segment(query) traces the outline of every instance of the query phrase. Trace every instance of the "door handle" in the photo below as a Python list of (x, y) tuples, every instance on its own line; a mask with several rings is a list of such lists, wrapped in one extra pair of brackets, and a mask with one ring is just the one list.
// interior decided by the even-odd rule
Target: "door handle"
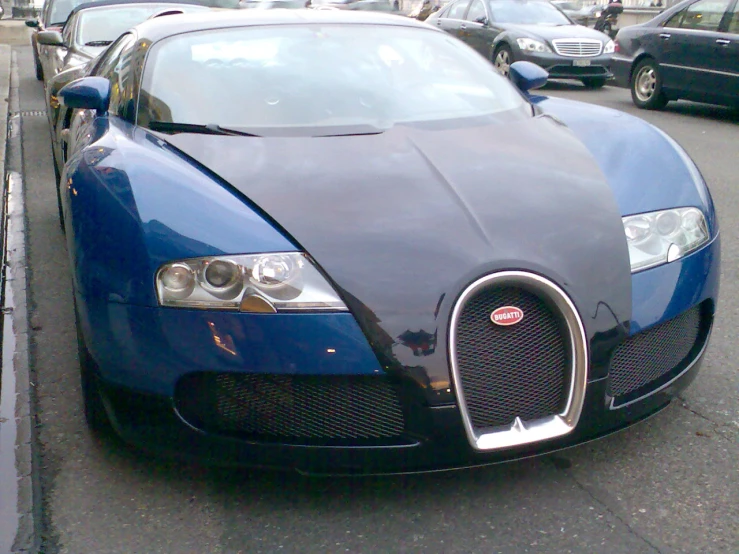
[(715, 43), (723, 46), (727, 46), (731, 44), (731, 41), (727, 39), (717, 39)]
[(662, 39), (666, 40), (670, 38), (671, 36), (671, 34), (669, 33), (662, 33), (658, 36)]
[(461, 30), (466, 30), (467, 28), (466, 24), (462, 24), (460, 27)]

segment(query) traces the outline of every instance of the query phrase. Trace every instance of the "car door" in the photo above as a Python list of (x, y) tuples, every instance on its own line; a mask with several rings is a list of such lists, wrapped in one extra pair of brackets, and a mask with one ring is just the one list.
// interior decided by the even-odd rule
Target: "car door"
[(718, 65), (718, 76), (721, 81), (717, 89), (720, 95), (729, 103), (739, 103), (739, 1), (735, 1), (734, 5), (729, 11), (721, 28), (721, 36), (717, 38), (715, 46)]
[(716, 46), (716, 41), (722, 38), (719, 29), (726, 13), (733, 0), (697, 0), (676, 14), (667, 21), (659, 34), (659, 47), (661, 51), (658, 59), (663, 77), (663, 87), (668, 91), (677, 91), (679, 95), (699, 100), (703, 98), (708, 99), (714, 95), (716, 89), (718, 64)]
[(459, 34), (461, 25), (464, 24), (464, 16), (470, 3), (470, 0), (458, 0), (450, 5), (436, 21), (436, 25), (447, 32), (459, 38), (461, 38)]
[(460, 38), (466, 42), (487, 59), (492, 59), (492, 44), (495, 37), (498, 33), (491, 26), (491, 18), (486, 5), (488, 1), (482, 0), (472, 0), (465, 16), (465, 21), (460, 26)]

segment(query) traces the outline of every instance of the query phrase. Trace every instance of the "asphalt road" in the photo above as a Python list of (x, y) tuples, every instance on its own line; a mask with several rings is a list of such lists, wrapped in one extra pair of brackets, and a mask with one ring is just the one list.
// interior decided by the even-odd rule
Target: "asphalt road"
[[(475, 470), (394, 478), (312, 479), (286, 474), (212, 469), (149, 458), (114, 441), (97, 441), (86, 431), (81, 411), (68, 261), (58, 221), (46, 118), (31, 112), (44, 109), (41, 85), (33, 78), (30, 47), (19, 47), (23, 132), (30, 254), (33, 342), (43, 474), (46, 553), (96, 554), (115, 553), (410, 552), (417, 551), (452, 553), (599, 552), (617, 553), (684, 552), (739, 552), (739, 346), (735, 337), (739, 319), (737, 155), (739, 114), (718, 108), (681, 104), (663, 113), (638, 113), (676, 138), (698, 162), (711, 186), (721, 219), (724, 261), (720, 311), (702, 375), (684, 397), (650, 421), (609, 438), (550, 457)], [(550, 86), (549, 93), (597, 103), (635, 113), (626, 91), (610, 88), (593, 92), (574, 86)]]

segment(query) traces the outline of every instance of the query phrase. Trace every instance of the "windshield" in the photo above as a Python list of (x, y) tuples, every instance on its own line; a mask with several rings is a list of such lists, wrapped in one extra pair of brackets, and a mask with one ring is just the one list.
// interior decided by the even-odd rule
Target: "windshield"
[(49, 13), (49, 21), (45, 25), (61, 25), (65, 23), (73, 9), (79, 5), (96, 0), (58, 0), (51, 5), (51, 9)]
[(564, 14), (548, 2), (540, 1), (536, 0), (532, 1), (508, 0), (494, 0), (490, 5), (494, 20), (499, 23), (530, 24), (555, 25), (570, 25), (571, 23)]
[(227, 29), (177, 35), (154, 45), (147, 60), (139, 102), (138, 123), (145, 126), (154, 121), (205, 125), (214, 124), (264, 134), (265, 129), (314, 129), (319, 136), (322, 128), (353, 127), (384, 130), (397, 123), (433, 121), (483, 116), (517, 109), (530, 114), (525, 101), (511, 84), (470, 48), (448, 35), (434, 31), (393, 26), (337, 25), (286, 25), (255, 28)]
[(127, 30), (141, 23), (156, 13), (175, 8), (182, 11), (207, 10), (208, 8), (196, 6), (174, 6), (170, 4), (152, 4), (142, 5), (122, 5), (107, 7), (101, 7), (82, 10), (79, 16), (79, 22), (76, 42), (82, 45), (93, 43), (112, 42)]

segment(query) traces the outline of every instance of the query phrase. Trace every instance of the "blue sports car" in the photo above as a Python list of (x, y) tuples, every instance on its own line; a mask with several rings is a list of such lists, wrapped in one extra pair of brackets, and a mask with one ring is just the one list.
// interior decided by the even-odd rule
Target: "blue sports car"
[(709, 192), (697, 168), (681, 147), (655, 127), (620, 112), (531, 94), (546, 82), (546, 71), (525, 61), (513, 64), (507, 80), (485, 59), (454, 37), (415, 20), (384, 14), (310, 10), (247, 10), (155, 18), (122, 35), (82, 78), (66, 85), (58, 96), (72, 118), (59, 117), (66, 143), (58, 192), (73, 274), (85, 414), (94, 431), (113, 430), (139, 447), (219, 463), (288, 468), (310, 473), (372, 473), (418, 471), (478, 465), (550, 452), (613, 432), (660, 411), (696, 376), (712, 328), (719, 283), (719, 228)]

